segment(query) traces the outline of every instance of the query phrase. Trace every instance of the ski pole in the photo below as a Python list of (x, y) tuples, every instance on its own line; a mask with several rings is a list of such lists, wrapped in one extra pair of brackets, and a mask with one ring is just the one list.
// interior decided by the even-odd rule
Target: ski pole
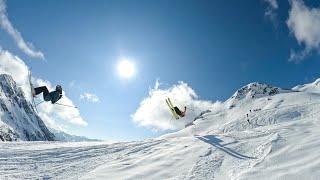
[(79, 107), (68, 105), (58, 103), (54, 103), (54, 104), (68, 107), (74, 108), (78, 108)]

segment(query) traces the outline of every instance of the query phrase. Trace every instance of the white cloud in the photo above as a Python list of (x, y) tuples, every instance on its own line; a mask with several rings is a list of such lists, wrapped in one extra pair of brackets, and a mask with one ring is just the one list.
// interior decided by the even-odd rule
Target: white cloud
[(289, 17), (287, 21), (287, 25), (289, 29), (296, 39), (300, 45), (304, 45), (304, 50), (297, 52), (291, 49), (290, 61), (301, 61), (307, 56), (314, 50), (320, 52), (320, 8), (310, 8), (306, 6), (302, 0), (290, 0), (291, 8), (289, 13)]
[[(28, 77), (28, 68), (26, 64), (18, 57), (13, 55), (9, 52), (1, 49), (0, 54), (0, 74), (7, 74), (11, 75), (16, 82), (22, 89), (28, 100), (31, 100), (31, 95)], [(63, 106), (53, 105), (50, 103), (43, 103), (37, 107), (39, 112), (40, 117), (45, 121), (48, 126), (55, 124), (53, 128), (57, 127), (57, 119), (61, 119), (63, 122), (67, 122), (75, 125), (79, 125), (84, 126), (88, 123), (82, 118), (78, 109), (65, 107)], [(50, 90), (54, 89), (50, 82), (37, 78), (33, 78), (34, 85), (43, 85), (47, 86)], [(69, 105), (74, 106), (72, 101), (64, 94), (63, 98), (58, 102), (60, 103)], [(38, 98), (42, 100), (42, 96)]]
[[(26, 64), (18, 57), (13, 55), (9, 52), (5, 50), (0, 50), (0, 74), (7, 74), (11, 75), (18, 85), (21, 87), (25, 94), (30, 94), (30, 89), (28, 79), (28, 68)], [(25, 97), (29, 100), (32, 98), (30, 97)]]
[(273, 9), (278, 9), (278, 5), (277, 0), (266, 0), (264, 1), (268, 2)]
[(277, 0), (264, 0), (268, 5), (265, 12), (265, 16), (269, 18), (274, 25), (276, 25), (277, 18), (277, 14), (276, 11), (279, 7)]
[(12, 24), (9, 20), (7, 16), (5, 0), (0, 0), (0, 26), (13, 38), (17, 45), (23, 52), (32, 57), (41, 58), (43, 59), (44, 57), (43, 53), (40, 51), (35, 51), (31, 43), (25, 42), (21, 34), (18, 30), (14, 28)]
[[(49, 102), (44, 102), (46, 103), (42, 103), (37, 107), (39, 111), (44, 113), (48, 115), (50, 117), (59, 118), (68, 122), (72, 124), (83, 126), (87, 126), (87, 122), (82, 118), (78, 109), (76, 108), (63, 106), (55, 104), (54, 105)], [(48, 91), (53, 90), (55, 89), (49, 81), (47, 81), (40, 79), (36, 79), (35, 82), (35, 86), (45, 86), (50, 90)], [(59, 101), (58, 103), (70, 106), (75, 106), (71, 100), (67, 97), (64, 91), (63, 92), (63, 96)], [(42, 99), (41, 95), (39, 99)]]
[[(136, 111), (132, 116), (133, 121), (141, 126), (144, 126), (157, 129), (158, 130), (171, 130), (180, 129), (184, 127), (187, 123), (192, 122), (194, 118), (198, 116), (202, 111), (209, 110), (214, 110), (218, 109), (222, 107), (220, 102), (213, 103), (209, 101), (200, 100), (194, 90), (184, 82), (180, 82), (167, 89), (159, 89), (160, 83), (157, 81), (154, 88), (149, 90), (149, 96), (147, 97), (141, 102), (139, 107)], [(185, 117), (178, 120), (173, 119), (170, 111), (164, 100), (169, 97), (172, 100), (173, 104), (181, 109), (185, 106), (187, 107), (187, 112)]]
[(51, 118), (53, 117), (49, 117), (48, 114), (41, 112), (38, 113), (38, 114), (48, 127), (61, 131), (66, 131), (59, 125), (58, 125), (56, 121)]
[(86, 92), (80, 95), (80, 99), (86, 100), (90, 102), (96, 103), (100, 101), (99, 97), (97, 95), (90, 93)]

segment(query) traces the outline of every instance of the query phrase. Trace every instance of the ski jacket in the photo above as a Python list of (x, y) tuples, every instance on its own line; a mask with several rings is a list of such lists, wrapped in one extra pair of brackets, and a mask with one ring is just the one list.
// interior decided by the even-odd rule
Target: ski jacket
[(50, 91), (49, 97), (50, 95), (50, 99), (53, 105), (55, 103), (60, 99), (61, 99), (62, 95), (63, 94), (58, 91), (52, 91), (51, 93)]

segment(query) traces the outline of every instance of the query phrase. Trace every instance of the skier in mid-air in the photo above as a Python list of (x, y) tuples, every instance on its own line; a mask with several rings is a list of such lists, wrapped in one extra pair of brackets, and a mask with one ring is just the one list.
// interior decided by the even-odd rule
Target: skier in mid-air
[(55, 90), (51, 92), (50, 93), (46, 86), (44, 86), (38, 87), (33, 89), (32, 93), (33, 97), (34, 97), (39, 94), (43, 93), (43, 97), (44, 101), (51, 101), (52, 104), (56, 103), (60, 98), (61, 100), (62, 94), (62, 87), (59, 85), (57, 85)]
[(167, 97), (166, 102), (167, 104), (170, 109), (171, 112), (175, 119), (179, 119), (179, 115), (180, 117), (184, 117), (186, 113), (186, 109), (187, 109), (185, 105), (184, 110), (185, 111), (181, 111), (178, 107), (173, 105), (169, 97), (168, 99)]

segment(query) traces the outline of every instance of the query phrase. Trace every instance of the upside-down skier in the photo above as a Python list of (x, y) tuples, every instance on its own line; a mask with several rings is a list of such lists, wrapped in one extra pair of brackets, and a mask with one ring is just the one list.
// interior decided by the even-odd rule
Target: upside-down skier
[(184, 110), (185, 111), (181, 111), (177, 106), (173, 106), (172, 102), (171, 102), (170, 98), (167, 98), (166, 101), (167, 104), (170, 109), (170, 110), (172, 113), (175, 119), (179, 119), (180, 116), (181, 118), (185, 116), (186, 112), (186, 108), (187, 109), (185, 105)]

